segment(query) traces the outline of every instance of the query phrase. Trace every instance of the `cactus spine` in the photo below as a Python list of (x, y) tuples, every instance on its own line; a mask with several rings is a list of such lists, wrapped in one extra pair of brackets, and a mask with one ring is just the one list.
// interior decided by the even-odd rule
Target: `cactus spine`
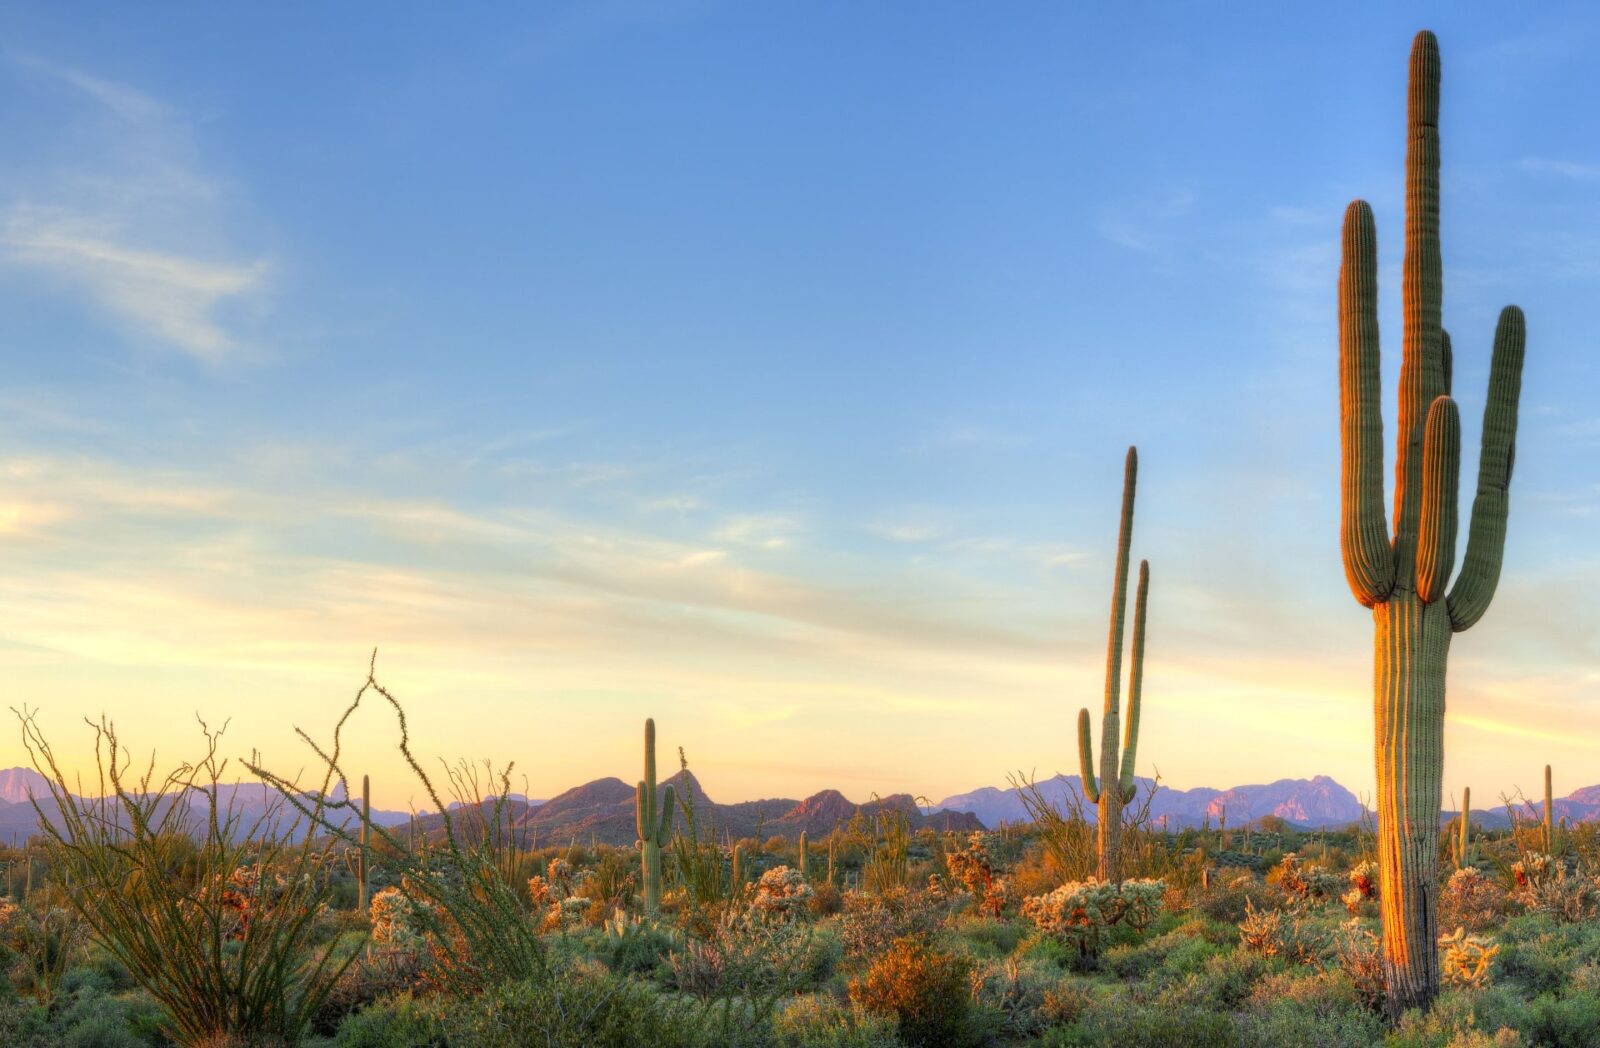
[(1547, 764), (1544, 770), (1543, 846), (1545, 854), (1553, 854), (1555, 843), (1553, 816), (1553, 802), (1552, 773), (1551, 766)]
[(358, 881), (358, 907), (360, 912), (364, 914), (368, 911), (370, 828), (370, 787), (369, 776), (363, 774), (362, 785), (362, 823), (360, 831), (357, 877)]
[(1133, 800), (1135, 789), (1134, 770), (1140, 711), (1147, 593), (1149, 580), (1148, 563), (1141, 561), (1135, 608), (1127, 720), (1119, 770), (1118, 735), (1128, 566), (1137, 475), (1137, 450), (1131, 446), (1127, 452), (1108, 644), (1105, 693), (1101, 730), (1101, 771), (1098, 785), (1094, 774), (1089, 711), (1081, 708), (1077, 722), (1081, 778), (1084, 796), (1098, 807), (1098, 879), (1121, 883), (1120, 854), (1122, 808)]
[(662, 868), (661, 851), (671, 840), (675, 798), (675, 788), (669, 783), (662, 791), (658, 809), (655, 750), (655, 726), (652, 718), (645, 721), (644, 750), (644, 778), (638, 783), (636, 798), (638, 848), (640, 852), (646, 907), (651, 913), (659, 910), (662, 892)]
[(799, 835), (798, 856), (798, 871), (803, 882), (809, 882), (808, 847), (808, 838), (806, 830), (802, 830)]
[(1348, 582), (1359, 603), (1372, 609), (1375, 623), (1375, 711), (1378, 826), (1387, 1009), (1394, 1018), (1408, 1008), (1428, 1006), (1439, 989), (1435, 892), (1440, 822), (1446, 663), (1451, 636), (1474, 625), (1490, 605), (1502, 566), (1525, 337), (1523, 313), (1512, 305), (1501, 311), (1494, 342), (1476, 493), (1461, 574), (1446, 593), (1455, 559), (1460, 451), (1459, 413), (1451, 394), (1452, 359), (1449, 339), (1441, 326), (1442, 273), (1439, 240), (1439, 54), (1434, 34), (1424, 31), (1416, 36), (1410, 57), (1407, 129), (1405, 251), (1402, 270), (1404, 319), (1393, 539), (1385, 519), (1377, 303), (1376, 235), (1371, 207), (1359, 199), (1345, 213), (1339, 291), (1342, 482), (1341, 546)]

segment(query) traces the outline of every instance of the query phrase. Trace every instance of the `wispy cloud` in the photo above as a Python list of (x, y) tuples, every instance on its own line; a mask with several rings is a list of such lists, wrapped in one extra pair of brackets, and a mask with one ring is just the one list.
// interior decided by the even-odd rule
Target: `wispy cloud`
[(1524, 172), (1535, 175), (1553, 177), (1575, 181), (1586, 182), (1600, 181), (1600, 163), (1587, 163), (1545, 158), (1528, 157), (1519, 161), (1518, 166)]
[(90, 150), (49, 170), (32, 171), (29, 185), (0, 212), (0, 251), (11, 266), (41, 274), (67, 292), (86, 297), (130, 336), (167, 345), (210, 363), (239, 358), (244, 345), (227, 318), (230, 306), (257, 301), (271, 269), (263, 258), (243, 258), (224, 246), (219, 208), (223, 193), (198, 161), (191, 127), (171, 108), (132, 87), (108, 81), (76, 69), (25, 56), (10, 61), (41, 86), (66, 88), (61, 122), (85, 126)]

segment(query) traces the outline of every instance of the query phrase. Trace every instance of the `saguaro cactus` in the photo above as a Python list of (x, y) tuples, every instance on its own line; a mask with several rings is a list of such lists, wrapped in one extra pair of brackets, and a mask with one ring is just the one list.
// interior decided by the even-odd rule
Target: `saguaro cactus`
[(1456, 831), (1452, 836), (1452, 856), (1455, 868), (1461, 869), (1476, 865), (1477, 857), (1471, 845), (1470, 804), (1470, 787), (1463, 787), (1462, 808), (1457, 822)]
[(1385, 518), (1382, 468), (1376, 240), (1372, 208), (1356, 199), (1345, 212), (1339, 287), (1343, 562), (1356, 600), (1373, 611), (1375, 626), (1375, 706), (1378, 827), (1387, 1007), (1392, 1015), (1432, 1002), (1439, 984), (1435, 900), (1440, 824), (1446, 660), (1452, 635), (1475, 624), (1489, 606), (1501, 571), (1525, 338), (1523, 313), (1512, 305), (1501, 311), (1494, 341), (1477, 485), (1462, 571), (1447, 593), (1455, 556), (1460, 450), (1459, 412), (1451, 394), (1452, 358), (1449, 338), (1442, 329), (1438, 118), (1440, 65), (1435, 36), (1425, 31), (1416, 36), (1410, 59), (1407, 130), (1405, 251), (1403, 265), (1404, 318), (1393, 538)]
[(1555, 846), (1554, 824), (1553, 817), (1553, 795), (1551, 766), (1547, 764), (1544, 770), (1543, 844), (1543, 849), (1546, 854), (1553, 854)]
[(644, 750), (644, 778), (638, 783), (636, 799), (638, 846), (640, 853), (646, 908), (653, 913), (659, 910), (662, 892), (662, 874), (661, 851), (671, 840), (675, 798), (675, 788), (669, 783), (662, 791), (658, 809), (655, 750), (655, 729), (653, 718), (645, 721)]
[(806, 831), (802, 830), (799, 835), (798, 848), (798, 872), (803, 882), (809, 882), (808, 836)]
[(370, 826), (370, 785), (369, 776), (363, 774), (362, 785), (362, 822), (360, 830), (357, 876), (358, 882), (358, 909), (364, 915), (368, 910)]
[(1146, 610), (1149, 579), (1148, 562), (1141, 561), (1135, 608), (1127, 718), (1119, 771), (1118, 752), (1119, 705), (1121, 700), (1120, 676), (1122, 667), (1127, 580), (1137, 474), (1137, 450), (1131, 446), (1127, 452), (1108, 644), (1104, 708), (1101, 727), (1101, 772), (1098, 784), (1094, 775), (1089, 710), (1081, 708), (1078, 720), (1078, 735), (1081, 777), (1084, 795), (1098, 810), (1098, 877), (1103, 881), (1121, 883), (1120, 848), (1122, 808), (1133, 800), (1135, 791), (1134, 769), (1140, 710)]

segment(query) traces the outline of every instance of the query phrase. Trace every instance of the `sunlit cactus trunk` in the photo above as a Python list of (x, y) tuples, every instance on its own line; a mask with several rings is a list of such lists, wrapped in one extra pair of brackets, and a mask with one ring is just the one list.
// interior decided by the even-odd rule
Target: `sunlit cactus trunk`
[(653, 718), (645, 721), (644, 752), (644, 778), (637, 784), (636, 805), (637, 844), (641, 857), (641, 870), (647, 910), (653, 913), (659, 910), (662, 894), (662, 850), (671, 840), (675, 798), (675, 788), (669, 783), (661, 793), (660, 803), (658, 808), (655, 751), (655, 729)]
[(1128, 568), (1137, 478), (1137, 450), (1131, 446), (1127, 454), (1108, 644), (1105, 694), (1102, 721), (1100, 774), (1098, 784), (1094, 773), (1089, 710), (1080, 709), (1078, 728), (1081, 782), (1085, 797), (1097, 806), (1097, 873), (1099, 880), (1120, 883), (1122, 879), (1121, 859), (1122, 811), (1135, 798), (1134, 770), (1140, 713), (1146, 610), (1149, 581), (1148, 562), (1141, 562), (1135, 607), (1127, 723), (1119, 762), (1118, 733)]
[(1436, 38), (1425, 30), (1415, 38), (1410, 63), (1407, 133), (1405, 254), (1402, 267), (1404, 320), (1393, 537), (1385, 519), (1377, 302), (1376, 232), (1370, 206), (1355, 200), (1346, 211), (1339, 288), (1342, 483), (1341, 541), (1347, 578), (1356, 599), (1373, 610), (1375, 625), (1375, 747), (1386, 1007), (1391, 1017), (1430, 1004), (1439, 989), (1436, 902), (1446, 665), (1451, 636), (1474, 625), (1489, 606), (1501, 571), (1525, 337), (1523, 315), (1515, 306), (1502, 310), (1495, 335), (1476, 492), (1462, 569), (1454, 584), (1461, 440), (1458, 408), (1451, 396), (1451, 342), (1441, 326), (1442, 272), (1439, 238), (1439, 58)]

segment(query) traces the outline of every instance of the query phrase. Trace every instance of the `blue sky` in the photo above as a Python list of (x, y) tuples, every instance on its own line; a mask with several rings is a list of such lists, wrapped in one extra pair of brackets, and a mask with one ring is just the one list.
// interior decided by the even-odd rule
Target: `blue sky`
[[(1371, 789), (1370, 620), (1346, 592), (1339, 560), (1334, 289), (1339, 215), (1355, 195), (1376, 207), (1384, 281), (1386, 433), (1392, 441), (1398, 348), (1405, 57), (1415, 29), (1433, 27), (1442, 45), (1446, 301), (1468, 446), (1475, 448), (1494, 314), (1508, 301), (1525, 307), (1530, 334), (1506, 576), (1492, 612), (1453, 647), (1446, 786), (1491, 798), (1556, 765), (1558, 788), (1600, 782), (1599, 397), (1592, 313), (1600, 278), (1599, 17), (1578, 5), (1445, 5), (1318, 13), (1272, 5), (1154, 5), (1131, 8), (692, 4), (438, 8), (417, 5), (71, 12), (58, 5), (9, 5), (0, 25), (0, 672), (67, 743), (79, 715), (103, 710), (176, 757), (195, 712), (233, 717), (233, 741), (294, 763), (293, 723), (318, 732), (361, 678), (370, 648), (434, 753), (515, 759), (536, 794), (602, 774), (637, 775), (639, 720), (654, 714), (665, 750), (682, 744), (715, 797), (910, 790), (937, 798), (1023, 769), (1071, 770), (1075, 710), (1097, 705), (1122, 452), (1137, 442), (1143, 462), (1135, 552), (1152, 560), (1151, 640), (1141, 765), (1180, 787), (1325, 773)], [(409, 796), (375, 714), (355, 751), (390, 804)]]

